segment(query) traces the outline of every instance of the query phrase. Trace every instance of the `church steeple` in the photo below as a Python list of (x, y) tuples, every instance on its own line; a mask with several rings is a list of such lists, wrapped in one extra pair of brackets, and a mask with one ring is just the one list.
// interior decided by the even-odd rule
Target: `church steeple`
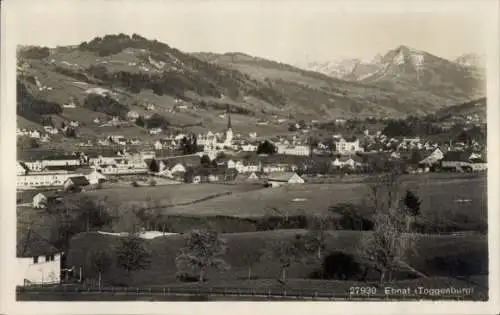
[(228, 105), (227, 110), (228, 119), (227, 124), (227, 130), (228, 130), (232, 129), (231, 122), (231, 116), (230, 105)]

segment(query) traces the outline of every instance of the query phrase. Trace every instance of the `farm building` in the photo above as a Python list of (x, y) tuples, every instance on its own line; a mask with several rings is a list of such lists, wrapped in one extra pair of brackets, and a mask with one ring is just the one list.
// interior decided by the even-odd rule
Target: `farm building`
[(277, 187), (281, 186), (285, 184), (301, 184), (305, 183), (304, 179), (299, 176), (298, 174), (290, 172), (285, 172), (287, 173), (271, 173), (268, 177), (268, 184), (272, 187)]
[(33, 196), (32, 202), (33, 208), (45, 208), (48, 204), (57, 202), (60, 198), (60, 195), (54, 192), (40, 192)]
[(67, 179), (63, 184), (64, 190), (69, 191), (81, 191), (84, 187), (89, 185), (90, 184), (88, 179), (84, 176), (75, 176)]
[(30, 229), (17, 228), (17, 243), (16, 247), (17, 265), (17, 269), (16, 276), (18, 274), (17, 285), (24, 286), (35, 284), (55, 284), (60, 282), (61, 262), (61, 258), (62, 252), (57, 249), (41, 236)]
[(235, 179), (235, 181), (239, 183), (250, 182), (256, 182), (260, 180), (259, 176), (254, 172), (253, 172), (249, 174), (238, 174)]
[(486, 160), (478, 158), (471, 158), (471, 154), (466, 152), (460, 151), (448, 151), (444, 156), (441, 162), (441, 167), (447, 169), (452, 169), (460, 171), (482, 171), (487, 169), (487, 164)]

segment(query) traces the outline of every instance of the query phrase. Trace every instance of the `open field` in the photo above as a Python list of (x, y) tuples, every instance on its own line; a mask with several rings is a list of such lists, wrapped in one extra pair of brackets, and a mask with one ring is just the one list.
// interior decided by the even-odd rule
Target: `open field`
[[(430, 279), (434, 277), (464, 277), (472, 282), (474, 276), (487, 275), (488, 265), (487, 242), (486, 236), (476, 235), (456, 236), (418, 235), (416, 252), (409, 257), (409, 262), (412, 267), (425, 274)], [(262, 232), (230, 234), (221, 235), (228, 241), (228, 251), (225, 258), (232, 268), (229, 272), (210, 270), (207, 275), (209, 284), (219, 284), (227, 286), (243, 287), (248, 274), (249, 264), (245, 262), (246, 253), (253, 252), (260, 253), (266, 246), (270, 242), (289, 239), (298, 233), (304, 233), (304, 230), (278, 230)], [(133, 273), (129, 279), (123, 278), (123, 272), (113, 266), (103, 277), (105, 283), (118, 286), (120, 281), (126, 281), (121, 285), (144, 286), (159, 286), (179, 283), (176, 277), (175, 257), (184, 243), (183, 236), (160, 237), (146, 241), (146, 247), (152, 254), (152, 263), (149, 269)], [(94, 233), (84, 233), (76, 236), (72, 239), (68, 256), (69, 263), (83, 267), (83, 274), (89, 271), (85, 265), (87, 252), (90, 248), (104, 250), (112, 255), (119, 241), (119, 237), (107, 236)], [(337, 251), (353, 254), (358, 260), (357, 248), (361, 235), (368, 232), (344, 231), (332, 231), (328, 233), (325, 253)], [(251, 264), (252, 275), (267, 285), (275, 283), (280, 274), (279, 262), (263, 258)], [(294, 263), (287, 272), (289, 279), (311, 279), (311, 274), (320, 267), (319, 262), (307, 264)], [(455, 266), (440, 265), (440, 257), (451, 257), (455, 259), (459, 259), (465, 268), (460, 269)], [(331, 281), (315, 280), (314, 288), (323, 291), (331, 290)], [(372, 270), (367, 275), (366, 281), (376, 281), (379, 274)], [(409, 279), (409, 275), (402, 270), (396, 276), (398, 280)], [(356, 277), (348, 280), (357, 280)], [(482, 282), (483, 287), (488, 285)]]
[[(330, 206), (345, 203), (362, 204), (369, 191), (367, 184), (359, 183), (340, 183), (338, 184), (315, 184), (295, 185), (235, 193), (187, 206), (178, 206), (165, 209), (165, 214), (194, 215), (200, 215), (204, 216), (217, 215), (244, 217), (255, 217), (273, 213), (272, 208), (276, 208), (289, 214), (325, 214)], [(421, 209), (423, 214), (428, 214), (445, 209), (453, 212), (470, 213), (486, 217), (487, 213), (486, 178), (476, 178), (474, 179), (447, 179), (426, 181), (406, 182), (402, 190), (409, 188), (418, 195), (421, 201)]]
[[(144, 203), (154, 201), (156, 206), (168, 206), (196, 202), (207, 198), (238, 193), (245, 193), (260, 188), (253, 185), (233, 185), (211, 184), (175, 184), (177, 185), (137, 187), (128, 187), (105, 189), (97, 190), (83, 193), (83, 195), (98, 199), (105, 198), (112, 205), (129, 205), (134, 204), (148, 206)], [(70, 198), (76, 201), (81, 196), (77, 194)]]

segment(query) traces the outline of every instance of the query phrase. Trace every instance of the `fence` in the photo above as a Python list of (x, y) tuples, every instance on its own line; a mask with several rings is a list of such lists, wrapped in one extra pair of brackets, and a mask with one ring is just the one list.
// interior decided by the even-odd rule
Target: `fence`
[(112, 299), (117, 296), (125, 296), (131, 300), (138, 299), (141, 297), (153, 297), (160, 300), (168, 300), (169, 297), (186, 297), (186, 301), (197, 297), (203, 300), (226, 299), (273, 300), (344, 301), (375, 300), (373, 301), (410, 300), (418, 300), (424, 298), (428, 300), (468, 300), (479, 299), (470, 295), (458, 296), (426, 296), (394, 294), (386, 294), (383, 289), (378, 289), (376, 293), (372, 294), (358, 295), (349, 294), (349, 292), (329, 292), (317, 290), (305, 289), (258, 287), (254, 288), (208, 287), (106, 287), (99, 288), (63, 286), (33, 286), (29, 287), (18, 287), (16, 291), (17, 296), (39, 296), (47, 295), (51, 296), (53, 300), (63, 300), (67, 297), (73, 295), (90, 295), (94, 301), (97, 294), (100, 300)]

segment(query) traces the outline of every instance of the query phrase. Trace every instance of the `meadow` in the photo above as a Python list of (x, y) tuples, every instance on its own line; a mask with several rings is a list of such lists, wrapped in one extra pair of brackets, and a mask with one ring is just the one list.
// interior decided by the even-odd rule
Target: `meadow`
[[(411, 266), (426, 275), (426, 281), (435, 277), (454, 278), (476, 281), (488, 273), (487, 238), (481, 235), (448, 236), (430, 235), (418, 235), (416, 250), (408, 259)], [(228, 250), (224, 258), (232, 266), (229, 271), (210, 270), (207, 275), (209, 285), (238, 286), (251, 283), (253, 287), (259, 284), (268, 286), (277, 285), (280, 274), (280, 267), (277, 261), (264, 258), (252, 260), (248, 258), (252, 252), (257, 256), (270, 242), (289, 239), (305, 230), (278, 230), (261, 232), (221, 234), (228, 243)], [(121, 270), (112, 265), (103, 276), (104, 282), (110, 285), (144, 286), (183, 285), (176, 277), (175, 257), (184, 243), (183, 236), (159, 237), (145, 241), (145, 246), (152, 254), (150, 268), (132, 273), (128, 278)], [(82, 267), (83, 274), (89, 276), (89, 267), (86, 263), (88, 250), (104, 250), (112, 256), (121, 238), (93, 233), (83, 233), (72, 238), (68, 259), (69, 263)], [(332, 252), (343, 252), (353, 255), (358, 261), (362, 260), (357, 251), (361, 235), (370, 232), (348, 231), (327, 231), (325, 255)], [(315, 281), (314, 287), (320, 290), (332, 290), (332, 281), (314, 280), (314, 272), (321, 268), (321, 261), (309, 263), (294, 263), (287, 271), (289, 281)], [(396, 276), (396, 280), (400, 281), (415, 278), (402, 269)], [(376, 282), (379, 274), (372, 269), (367, 275), (366, 282)], [(360, 281), (359, 275), (354, 275), (349, 281)], [(252, 279), (247, 279), (249, 266), (252, 272)], [(461, 262), (461, 266), (452, 265), (458, 258)], [(482, 286), (487, 286), (483, 278), (480, 282)]]

